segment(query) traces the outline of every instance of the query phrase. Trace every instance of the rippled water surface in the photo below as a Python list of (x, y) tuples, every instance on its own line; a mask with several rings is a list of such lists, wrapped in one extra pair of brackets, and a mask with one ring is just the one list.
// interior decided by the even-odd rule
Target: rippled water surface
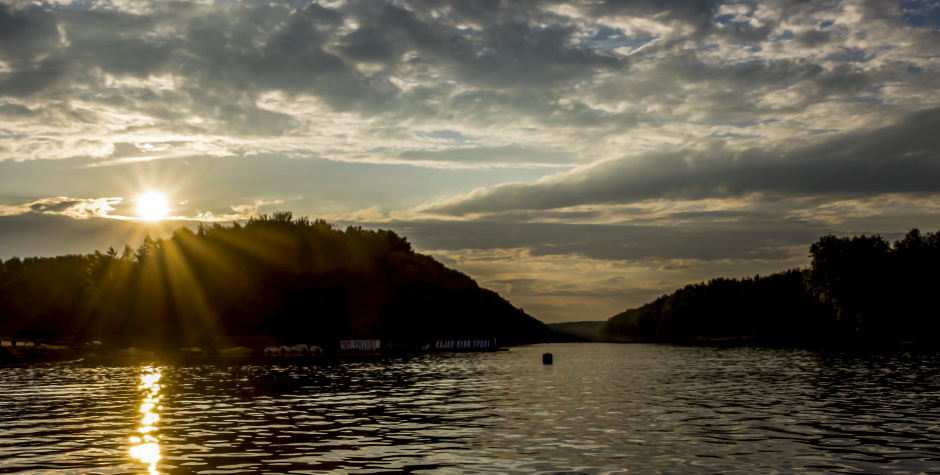
[[(512, 348), (510, 352), (440, 355), (304, 366), (163, 366), (155, 364), (92, 366), (73, 363), (0, 368), (0, 473), (295, 473), (700, 473), (940, 473), (940, 354), (895, 352), (852, 354), (754, 348), (714, 348), (653, 345), (559, 344)], [(542, 365), (541, 354), (553, 352), (554, 365)]]

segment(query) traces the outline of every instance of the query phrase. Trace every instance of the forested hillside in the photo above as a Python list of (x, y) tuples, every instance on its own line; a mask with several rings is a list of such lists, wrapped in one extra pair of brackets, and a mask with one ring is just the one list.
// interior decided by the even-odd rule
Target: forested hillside
[(293, 219), (291, 212), (279, 212), (270, 217), (262, 215), (243, 224), (202, 226), (196, 231), (181, 227), (169, 239), (147, 239), (137, 248), (49, 258), (11, 258), (0, 265), (0, 335), (71, 342), (95, 339), (119, 345), (166, 347), (193, 345), (215, 346), (237, 342), (263, 341), (329, 343), (342, 338), (380, 338), (409, 344), (430, 338), (497, 338), (502, 345), (549, 339), (549, 329), (465, 275), (413, 251), (409, 242), (392, 231), (374, 231), (351, 227), (341, 232), (322, 220)]
[(922, 234), (914, 228), (902, 239), (892, 244), (880, 236), (837, 237), (833, 235), (822, 237), (810, 247), (811, 266), (806, 269), (796, 269), (768, 276), (739, 279), (717, 278), (704, 283), (689, 285), (638, 308), (628, 310), (609, 319), (602, 329), (602, 338), (619, 341), (669, 341), (678, 342), (747, 339), (776, 344), (862, 344), (905, 341), (933, 344), (940, 343), (940, 308), (936, 300), (936, 289), (940, 288), (940, 240), (937, 233)]

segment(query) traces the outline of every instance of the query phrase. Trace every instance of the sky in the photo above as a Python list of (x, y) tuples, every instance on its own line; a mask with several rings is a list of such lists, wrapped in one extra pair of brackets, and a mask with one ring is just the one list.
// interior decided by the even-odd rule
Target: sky
[[(879, 234), (893, 241), (912, 228), (940, 231), (940, 3), (935, 1), (837, 0), (710, 1), (706, 0), (534, 1), (527, 0), (157, 1), (138, 0), (0, 1), (0, 259), (80, 253), (139, 245), (146, 234), (163, 238), (178, 227), (237, 220), (281, 210), (346, 226), (393, 230), (409, 239), (417, 250), (469, 275), (544, 322), (603, 320), (688, 284), (716, 277), (745, 277), (809, 265), (808, 247), (822, 235)], [(143, 221), (136, 208), (147, 191), (166, 196), (167, 218)]]

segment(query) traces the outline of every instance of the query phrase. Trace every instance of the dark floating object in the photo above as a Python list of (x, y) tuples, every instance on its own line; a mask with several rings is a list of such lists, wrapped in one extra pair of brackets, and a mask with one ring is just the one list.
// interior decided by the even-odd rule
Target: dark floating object
[(543, 364), (549, 365), (553, 364), (553, 355), (550, 353), (544, 353), (542, 357)]

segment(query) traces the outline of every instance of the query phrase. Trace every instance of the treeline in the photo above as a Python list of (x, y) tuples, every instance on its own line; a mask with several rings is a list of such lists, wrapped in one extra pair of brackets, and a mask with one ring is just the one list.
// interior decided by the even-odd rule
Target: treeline
[(479, 287), (473, 279), (413, 250), (409, 242), (390, 230), (373, 231), (351, 226), (342, 232), (323, 220), (294, 219), (290, 211), (252, 217), (244, 224), (201, 226), (195, 231), (181, 227), (169, 239), (146, 239), (139, 247), (49, 258), (13, 258), (0, 263), (0, 335), (68, 342), (98, 340), (121, 346), (131, 345), (167, 348), (185, 346), (257, 345), (271, 342), (332, 344), (340, 339), (377, 338), (413, 344), (431, 338), (497, 338), (502, 345), (544, 340), (550, 332), (543, 324), (509, 304), (496, 293)]
[(904, 238), (891, 244), (879, 235), (847, 237), (825, 236), (809, 247), (810, 268), (738, 280), (721, 278), (687, 286), (644, 305), (611, 317), (602, 327), (601, 336), (605, 340), (675, 342), (738, 340), (746, 339), (773, 344), (860, 344), (898, 342), (940, 343), (940, 312), (935, 293), (940, 286), (940, 238), (937, 233), (922, 234), (913, 228)]

